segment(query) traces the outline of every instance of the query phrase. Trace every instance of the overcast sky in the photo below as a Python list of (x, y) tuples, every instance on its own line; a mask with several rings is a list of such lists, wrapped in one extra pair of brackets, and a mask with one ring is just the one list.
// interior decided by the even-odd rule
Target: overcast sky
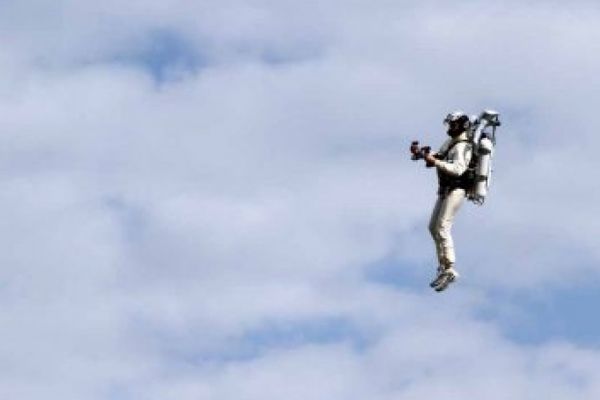
[[(2, 251), (0, 255), (0, 398), (20, 400), (253, 400), (590, 399), (600, 399), (600, 322), (596, 319), (600, 278), (598, 157), (600, 89), (600, 7), (594, 2), (516, 2), (368, 1), (144, 0), (68, 1), (9, 0), (0, 2), (0, 191)], [(436, 268), (434, 248), (426, 228), (436, 191), (435, 173), (409, 160), (408, 148), (413, 138), (437, 148), (445, 138), (442, 118), (457, 108), (477, 115), (484, 107), (499, 110), (503, 124), (498, 134), (493, 185), (485, 206), (463, 205), (454, 229), (461, 280), (441, 295), (427, 287)]]

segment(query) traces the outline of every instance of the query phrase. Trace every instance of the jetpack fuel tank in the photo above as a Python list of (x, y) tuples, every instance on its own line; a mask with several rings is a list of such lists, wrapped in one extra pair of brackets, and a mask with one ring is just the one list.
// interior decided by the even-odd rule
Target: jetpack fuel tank
[(468, 199), (479, 205), (483, 204), (488, 193), (491, 180), (492, 170), (492, 163), (496, 141), (496, 128), (500, 126), (499, 113), (491, 110), (484, 110), (475, 120), (470, 131), (470, 139), (473, 144), (473, 154), (476, 158), (476, 164), (474, 168), (475, 175), (473, 188), (468, 194)]

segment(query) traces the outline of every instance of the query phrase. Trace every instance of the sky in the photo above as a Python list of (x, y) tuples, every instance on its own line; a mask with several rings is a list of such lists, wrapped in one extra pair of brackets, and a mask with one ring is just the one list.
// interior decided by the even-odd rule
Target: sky
[[(598, 158), (600, 86), (600, 7), (592, 1), (557, 2), (389, 1), (146, 0), (142, 1), (0, 1), (0, 206), (3, 211), (0, 226), (0, 398), (24, 400), (228, 400), (309, 399), (313, 400), (530, 399), (598, 399), (600, 395), (600, 322), (596, 319), (600, 277)], [(464, 204), (454, 226), (460, 280), (441, 295), (427, 287), (436, 269), (434, 247), (426, 227), (436, 194), (435, 173), (410, 160), (408, 149), (413, 139), (437, 147), (446, 139), (442, 119), (457, 108), (474, 115), (487, 108), (498, 110), (503, 123), (498, 132), (492, 187), (485, 205)]]

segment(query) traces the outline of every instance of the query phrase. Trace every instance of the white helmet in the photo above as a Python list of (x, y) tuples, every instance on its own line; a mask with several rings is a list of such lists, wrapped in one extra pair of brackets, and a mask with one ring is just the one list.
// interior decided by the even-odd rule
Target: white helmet
[(444, 124), (448, 125), (453, 124), (462, 123), (462, 128), (467, 129), (470, 127), (470, 119), (468, 115), (462, 111), (458, 110), (448, 114), (444, 120)]

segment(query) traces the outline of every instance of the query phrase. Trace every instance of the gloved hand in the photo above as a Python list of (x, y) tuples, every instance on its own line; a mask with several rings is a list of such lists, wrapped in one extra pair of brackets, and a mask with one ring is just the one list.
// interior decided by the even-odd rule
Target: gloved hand
[(430, 168), (434, 166), (435, 166), (436, 157), (430, 153), (428, 152), (423, 155), (426, 165), (426, 167)]

